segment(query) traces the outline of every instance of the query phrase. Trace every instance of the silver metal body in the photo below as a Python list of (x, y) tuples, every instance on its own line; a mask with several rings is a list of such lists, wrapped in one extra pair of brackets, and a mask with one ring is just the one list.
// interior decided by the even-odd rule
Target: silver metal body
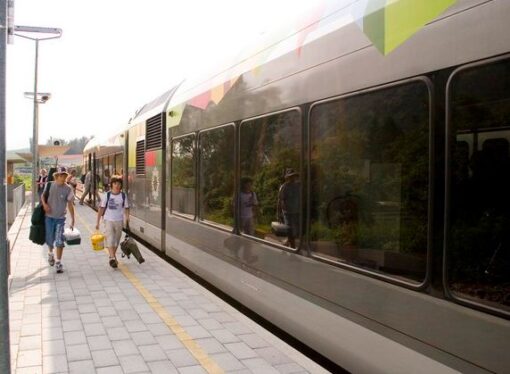
[[(502, 1), (461, 0), (386, 57), (376, 50), (354, 23), (345, 22), (342, 26), (303, 46), (298, 54), (293, 50), (280, 55), (259, 66), (257, 62), (266, 49), (245, 59), (239, 64), (225, 64), (230, 68), (208, 81), (189, 79), (167, 96), (149, 104), (127, 125), (125, 154), (129, 197), (133, 204), (131, 226), (133, 232), (257, 313), (349, 371), (368, 373), (448, 373), (452, 372), (479, 373), (510, 371), (510, 358), (507, 353), (510, 336), (510, 323), (504, 316), (467, 306), (447, 294), (441, 276), (443, 215), (444, 177), (435, 159), (444, 156), (444, 122), (437, 121), (435, 114), (444, 103), (436, 100), (436, 95), (445, 91), (448, 77), (461, 65), (510, 55), (510, 41), (505, 35), (510, 35), (510, 2)], [(431, 156), (430, 241), (429, 263), (425, 280), (419, 285), (324, 259), (312, 252), (306, 242), (300, 252), (263, 240), (238, 234), (218, 225), (198, 219), (199, 206), (188, 206), (195, 214), (186, 215), (173, 212), (170, 179), (172, 175), (171, 141), (192, 134), (198, 137), (201, 131), (234, 123), (239, 148), (239, 129), (243, 121), (279, 111), (295, 109), (301, 113), (305, 138), (310, 126), (310, 107), (333, 98), (346, 97), (355, 92), (368, 92), (409, 80), (426, 82), (433, 103), (431, 107)], [(146, 140), (146, 122), (164, 113), (162, 125), (168, 130), (163, 135), (162, 160), (155, 163), (163, 188), (151, 188), (154, 177), (148, 177), (135, 161), (136, 145)], [(236, 83), (220, 102), (197, 109), (188, 104), (232, 76), (238, 76)], [(149, 160), (148, 151), (138, 148), (140, 162)], [(308, 155), (302, 161), (304, 170), (310, 175)]]

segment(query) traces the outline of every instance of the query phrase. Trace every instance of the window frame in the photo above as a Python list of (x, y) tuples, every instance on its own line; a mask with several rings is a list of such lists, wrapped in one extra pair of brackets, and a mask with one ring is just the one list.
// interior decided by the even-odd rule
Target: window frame
[(177, 211), (173, 209), (173, 168), (173, 142), (193, 135), (193, 145), (194, 155), (197, 155), (197, 141), (198, 137), (196, 132), (192, 132), (187, 134), (173, 137), (170, 140), (170, 147), (169, 151), (170, 157), (170, 163), (169, 168), (170, 172), (169, 179), (170, 189), (170, 194), (169, 198), (170, 202), (169, 213), (172, 215), (183, 218), (190, 221), (196, 221), (198, 216), (197, 211), (198, 206), (197, 203), (197, 182), (198, 180), (197, 159), (198, 158), (194, 157), (193, 162), (193, 167), (195, 187), (194, 196), (195, 202), (195, 206), (194, 211), (192, 216), (188, 214)]
[(489, 58), (484, 60), (466, 64), (458, 67), (449, 75), (446, 85), (445, 102), (445, 182), (444, 191), (445, 195), (444, 216), (443, 220), (444, 224), (443, 258), (442, 269), (442, 280), (445, 297), (461, 305), (467, 306), (478, 310), (491, 313), (508, 319), (510, 316), (510, 312), (468, 299), (456, 294), (450, 289), (449, 282), (448, 271), (450, 263), (449, 260), (449, 246), (451, 239), (451, 213), (452, 171), (451, 164), (453, 160), (452, 153), (452, 144), (451, 140), (453, 135), (452, 120), (452, 84), (456, 78), (460, 73), (500, 62), (507, 61), (510, 65), (510, 53), (493, 58)]
[[(306, 162), (307, 166), (307, 190), (311, 191), (312, 182), (311, 177), (311, 168), (312, 124), (311, 120), (312, 112), (317, 106), (358, 96), (377, 92), (391, 88), (402, 86), (412, 83), (424, 83), (428, 93), (428, 128), (429, 132), (428, 147), (429, 154), (428, 167), (428, 200), (427, 207), (428, 211), (427, 224), (427, 244), (426, 265), (423, 280), (419, 283), (404, 280), (388, 274), (380, 273), (351, 264), (333, 260), (322, 255), (310, 249), (310, 257), (317, 260), (336, 266), (343, 269), (349, 270), (413, 290), (420, 291), (428, 287), (431, 281), (433, 243), (434, 203), (435, 199), (434, 188), (435, 155), (434, 150), (434, 131), (434, 116), (435, 112), (434, 103), (434, 85), (430, 78), (426, 76), (418, 76), (414, 77), (360, 90), (313, 102), (309, 107), (307, 119), (307, 158)], [(311, 225), (311, 199), (307, 198), (306, 232), (309, 233)], [(308, 237), (308, 247), (311, 248), (309, 235)]]
[[(236, 146), (236, 138), (237, 136), (235, 122), (230, 122), (225, 124), (199, 131), (196, 139), (197, 155), (197, 172), (196, 176), (198, 181), (197, 184), (197, 212), (196, 216), (199, 223), (208, 226), (227, 232), (231, 232), (237, 227), (237, 219), (236, 215), (237, 209), (237, 204), (235, 204), (237, 197), (237, 163), (236, 155), (237, 151)], [(234, 190), (234, 222), (232, 227), (226, 227), (216, 222), (200, 218), (202, 205), (201, 194), (201, 169), (201, 140), (202, 134), (227, 127), (232, 127), (234, 131), (233, 160), (234, 170), (233, 168)]]
[(305, 176), (306, 166), (303, 160), (306, 151), (305, 148), (306, 143), (305, 138), (305, 124), (302, 107), (296, 106), (244, 119), (239, 124), (238, 136), (236, 140), (238, 149), (237, 154), (238, 160), (236, 180), (236, 207), (235, 211), (236, 233), (240, 236), (268, 245), (293, 253), (303, 253), (308, 251), (308, 243), (307, 232), (304, 230), (307, 225), (302, 223), (307, 216), (307, 198), (305, 202), (305, 188), (308, 185), (302, 181), (300, 195), (301, 209), (302, 213), (300, 217), (300, 237), (295, 239), (300, 241), (299, 247), (294, 249), (281, 244), (259, 238), (255, 236), (251, 236), (243, 233), (239, 230), (239, 184), (241, 173), (241, 162), (240, 155), (242, 128), (243, 124), (265, 118), (284, 113), (289, 113), (294, 111), (299, 114), (300, 128), (300, 142), (299, 171), (302, 176)]

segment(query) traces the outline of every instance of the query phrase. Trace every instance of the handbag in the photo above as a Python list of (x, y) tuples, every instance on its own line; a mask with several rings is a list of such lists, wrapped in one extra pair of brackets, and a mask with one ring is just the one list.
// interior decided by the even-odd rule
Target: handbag
[(145, 260), (141, 254), (139, 249), (134, 239), (133, 239), (126, 233), (124, 241), (120, 244), (121, 249), (122, 253), (122, 257), (126, 257), (125, 256), (129, 259), (131, 254), (136, 258), (139, 263), (140, 264), (144, 262), (145, 262)]
[(290, 229), (288, 225), (284, 223), (276, 221), (272, 221), (274, 222), (271, 222), (271, 229), (273, 233), (277, 236), (281, 237), (285, 237), (288, 236), (289, 232), (289, 228)]
[(29, 239), (34, 243), (39, 245), (43, 245), (45, 242), (45, 226), (44, 224), (41, 224), (37, 225), (32, 225), (30, 226)]
[(69, 227), (64, 230), (64, 236), (65, 240), (68, 245), (76, 245), (81, 244), (81, 236), (79, 230), (75, 228), (74, 227), (72, 231)]
[(31, 224), (34, 225), (44, 225), (45, 223), (45, 212), (41, 203), (39, 203), (34, 209), (34, 210), (31, 217)]

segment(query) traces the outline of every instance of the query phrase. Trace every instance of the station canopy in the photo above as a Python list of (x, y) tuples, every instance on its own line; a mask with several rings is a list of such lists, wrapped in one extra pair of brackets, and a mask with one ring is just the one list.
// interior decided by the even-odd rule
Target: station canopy
[[(52, 157), (58, 157), (66, 153), (70, 148), (70, 146), (55, 146), (39, 145), (38, 150), (39, 158)], [(28, 162), (32, 162), (33, 156), (33, 152), (18, 152), (19, 156)]]

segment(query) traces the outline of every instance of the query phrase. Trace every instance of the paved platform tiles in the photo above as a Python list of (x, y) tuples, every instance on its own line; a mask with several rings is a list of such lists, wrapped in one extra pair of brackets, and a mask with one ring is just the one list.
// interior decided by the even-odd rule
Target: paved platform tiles
[(10, 326), (12, 373), (105, 373), (179, 373), (183, 374), (208, 373), (322, 373), (327, 372), (145, 248), (140, 246), (146, 262), (140, 266), (134, 259), (121, 259), (119, 254), (120, 267), (116, 270), (109, 267), (107, 253), (93, 251), (90, 244), (90, 233), (95, 224), (95, 211), (76, 204), (77, 226), (82, 234), (82, 244), (65, 248), (63, 259), (65, 273), (57, 275), (47, 262), (47, 248), (32, 244), (28, 239), (31, 211), (25, 205), (9, 233), (12, 248), (10, 286)]

